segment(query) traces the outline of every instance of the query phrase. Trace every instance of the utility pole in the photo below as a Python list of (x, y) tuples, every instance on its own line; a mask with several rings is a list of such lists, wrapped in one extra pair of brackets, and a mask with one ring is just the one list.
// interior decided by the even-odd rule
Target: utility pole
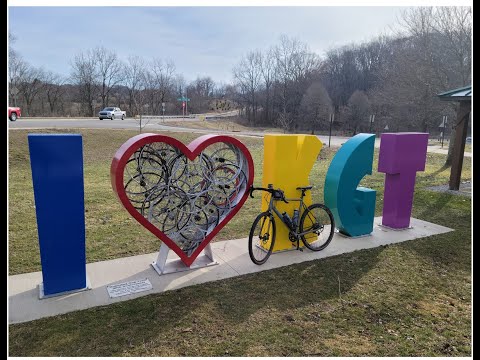
[(187, 91), (187, 87), (185, 87), (185, 112), (187, 116), (188, 114), (188, 100)]
[[(185, 121), (185, 115), (187, 110), (188, 102), (191, 100), (187, 98), (186, 95), (181, 95), (181, 97), (177, 98), (177, 100), (182, 102), (182, 117)], [(182, 93), (181, 89), (180, 92), (181, 93)]]
[(330, 116), (330, 121), (329, 132), (329, 136), (328, 147), (332, 146), (331, 145), (331, 138), (332, 126), (334, 119), (334, 113), (331, 113)]
[(446, 132), (447, 126), (448, 116), (446, 115), (443, 116), (442, 127), (442, 131), (441, 144), (441, 148), (443, 149), (445, 134), (445, 130)]

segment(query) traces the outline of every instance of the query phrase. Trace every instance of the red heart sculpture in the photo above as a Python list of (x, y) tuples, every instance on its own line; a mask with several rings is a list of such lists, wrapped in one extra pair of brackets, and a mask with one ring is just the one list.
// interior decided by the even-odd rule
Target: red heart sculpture
[(131, 138), (121, 146), (114, 156), (111, 166), (111, 175), (112, 187), (123, 205), (136, 220), (161, 240), (178, 255), (185, 265), (190, 266), (203, 249), (240, 209), (246, 200), (249, 188), (253, 184), (254, 168), (252, 157), (245, 145), (237, 139), (224, 135), (207, 135), (197, 138), (187, 146), (173, 137), (155, 134), (141, 134)]

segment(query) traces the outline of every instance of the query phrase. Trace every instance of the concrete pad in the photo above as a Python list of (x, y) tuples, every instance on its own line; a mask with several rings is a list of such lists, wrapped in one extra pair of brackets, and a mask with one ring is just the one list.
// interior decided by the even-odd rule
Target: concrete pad
[(459, 190), (450, 190), (448, 184), (444, 185), (435, 186), (427, 187), (426, 189), (438, 192), (443, 192), (448, 193), (454, 195), (459, 195), (469, 197), (473, 196), (472, 195), (472, 185), (470, 181), (464, 181), (460, 183)]
[[(211, 244), (214, 256), (219, 265), (159, 276), (150, 265), (156, 258), (157, 253), (141, 255), (87, 264), (87, 273), (92, 290), (39, 300), (38, 286), (42, 281), (41, 272), (29, 273), (9, 276), (9, 323), (19, 323), (93, 307), (111, 304), (151, 294), (198, 284), (266, 270), (369, 248), (411, 240), (452, 231), (452, 229), (413, 218), (411, 224), (412, 228), (400, 231), (391, 230), (380, 226), (381, 218), (377, 217), (372, 235), (358, 238), (348, 238), (335, 234), (331, 244), (323, 251), (313, 252), (306, 249), (302, 252), (293, 250), (273, 254), (264, 265), (258, 266), (252, 263), (248, 254), (248, 238), (215, 242)], [(152, 284), (152, 290), (114, 298), (109, 297), (106, 286), (147, 278)], [(169, 258), (174, 259), (177, 255), (170, 251)]]

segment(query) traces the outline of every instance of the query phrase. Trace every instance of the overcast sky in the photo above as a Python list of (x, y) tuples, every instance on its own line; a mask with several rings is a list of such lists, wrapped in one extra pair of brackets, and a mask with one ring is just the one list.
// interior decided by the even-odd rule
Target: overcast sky
[(154, 57), (170, 59), (174, 62), (178, 73), (183, 74), (188, 82), (199, 76), (211, 76), (215, 81), (230, 82), (232, 78), (232, 69), (246, 52), (256, 49), (265, 49), (277, 43), (281, 34), (296, 37), (308, 44), (312, 50), (321, 55), (330, 48), (354, 42), (361, 42), (381, 34), (390, 33), (402, 8), (398, 7), (362, 7), (9, 7), (9, 29), (17, 39), (13, 46), (29, 63), (65, 75), (70, 73), (70, 61), (76, 53), (101, 45), (115, 51), (123, 61), (130, 55), (138, 55), (146, 59)]

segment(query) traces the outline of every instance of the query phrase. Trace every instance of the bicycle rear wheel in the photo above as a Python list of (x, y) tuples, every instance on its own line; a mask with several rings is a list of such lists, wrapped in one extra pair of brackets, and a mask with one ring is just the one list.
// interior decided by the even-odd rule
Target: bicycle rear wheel
[(261, 265), (265, 263), (271, 254), (275, 243), (276, 230), (275, 221), (272, 215), (268, 212), (264, 212), (259, 214), (252, 225), (249, 236), (249, 255), (253, 263), (257, 265)]
[(313, 251), (320, 251), (327, 247), (333, 238), (335, 226), (333, 214), (331, 212), (324, 204), (311, 204), (304, 212), (301, 218), (299, 227), (301, 233), (310, 232), (301, 236), (302, 241), (307, 248)]

